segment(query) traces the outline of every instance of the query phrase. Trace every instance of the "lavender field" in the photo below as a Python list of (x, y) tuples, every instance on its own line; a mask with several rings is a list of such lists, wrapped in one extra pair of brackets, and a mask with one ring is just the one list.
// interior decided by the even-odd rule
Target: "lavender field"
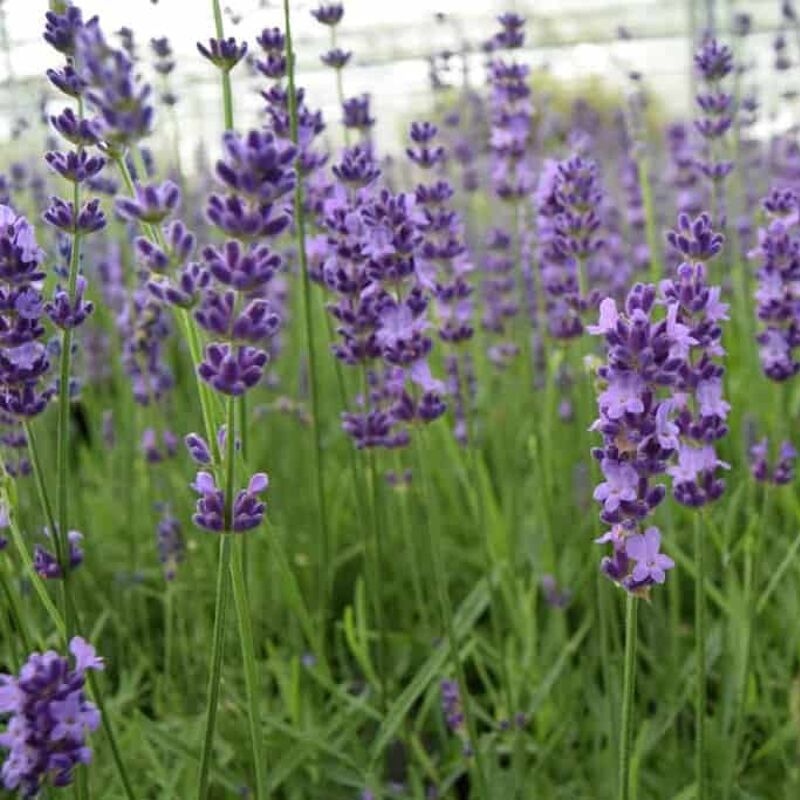
[[(129, 0), (121, 30), (117, 3), (60, 0), (16, 6), (0, 2), (0, 48), (5, 53), (0, 198), (0, 797), (90, 800), (391, 800), (796, 800), (800, 795), (800, 507), (795, 467), (800, 437), (800, 11), (792, 1), (685, 2), (673, 47), (689, 55), (669, 91), (632, 54), (657, 47), (621, 14), (607, 34), (617, 75), (562, 75), (543, 62), (535, 41), (545, 30), (533, 4), (463, 4), (465, 18), (426, 10), (425, 91), (412, 90), (414, 65), (350, 48), (348, 4), (274, 0), (242, 13), (215, 0)], [(36, 14), (35, 58), (14, 37), (14, 21), (29, 25)], [(139, 33), (138, 16), (164, 21), (160, 36)]]

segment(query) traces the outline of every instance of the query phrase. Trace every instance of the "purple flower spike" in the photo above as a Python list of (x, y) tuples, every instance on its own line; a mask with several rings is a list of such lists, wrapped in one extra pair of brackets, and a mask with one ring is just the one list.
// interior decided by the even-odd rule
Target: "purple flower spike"
[(91, 761), (91, 751), (86, 740), (87, 733), (96, 730), (100, 722), (100, 715), (95, 705), (87, 699), (84, 689), (87, 670), (103, 670), (103, 660), (97, 657), (94, 648), (78, 636), (70, 641), (69, 649), (74, 658), (74, 667), (70, 667), (69, 660), (53, 651), (32, 653), (18, 675), (0, 674), (0, 715), (9, 717), (5, 730), (0, 736), (0, 747), (9, 751), (1, 771), (3, 787), (27, 798), (37, 797), (48, 782), (56, 788), (71, 784), (75, 767)]

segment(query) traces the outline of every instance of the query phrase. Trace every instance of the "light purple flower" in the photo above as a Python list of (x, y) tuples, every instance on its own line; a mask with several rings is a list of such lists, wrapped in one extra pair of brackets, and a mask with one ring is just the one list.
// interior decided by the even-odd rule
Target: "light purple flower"
[(636, 562), (632, 572), (632, 578), (635, 583), (642, 583), (651, 580), (659, 584), (665, 583), (666, 571), (675, 567), (673, 560), (660, 552), (661, 535), (658, 529), (650, 526), (643, 534), (636, 534), (628, 538), (626, 542), (626, 555)]

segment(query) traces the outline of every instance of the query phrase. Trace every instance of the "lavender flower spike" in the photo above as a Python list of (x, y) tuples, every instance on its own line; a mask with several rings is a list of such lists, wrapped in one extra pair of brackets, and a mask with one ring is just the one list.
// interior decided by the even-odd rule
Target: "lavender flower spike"
[(74, 767), (91, 762), (92, 753), (86, 741), (87, 732), (96, 730), (100, 722), (100, 715), (94, 704), (87, 699), (84, 687), (87, 670), (103, 670), (103, 660), (97, 657), (94, 648), (80, 637), (74, 637), (69, 644), (75, 666), (70, 666), (68, 659), (53, 651), (32, 653), (18, 675), (0, 674), (0, 715), (10, 715), (5, 730), (0, 736), (0, 747), (9, 751), (0, 773), (4, 787), (12, 791), (17, 790), (24, 799), (36, 797), (48, 781), (54, 787), (64, 787), (72, 782)]

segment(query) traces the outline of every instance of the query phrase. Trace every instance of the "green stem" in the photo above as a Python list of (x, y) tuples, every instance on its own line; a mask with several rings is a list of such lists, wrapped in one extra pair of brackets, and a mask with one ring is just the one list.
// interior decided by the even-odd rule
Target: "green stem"
[[(7, 606), (11, 617), (22, 641), (25, 654), (32, 652), (33, 648), (31, 636), (28, 630), (27, 623), (24, 616), (21, 611), (15, 594), (9, 582), (4, 561), (0, 566), (0, 587), (6, 599)], [(5, 618), (4, 612), (1, 612)]]
[[(221, 80), (223, 99), (224, 122), (226, 130), (233, 130), (233, 104), (230, 74), (228, 69), (221, 69)], [(224, 38), (224, 29), (221, 8), (219, 0), (212, 0), (212, 6), (214, 18), (216, 35), (220, 40)]]
[(641, 155), (636, 162), (643, 208), (645, 215), (645, 232), (650, 261), (650, 282), (656, 285), (664, 278), (657, 222), (653, 200), (649, 168), (649, 161), (645, 155)]
[(231, 573), (235, 606), (237, 616), (244, 668), (248, 708), (248, 716), (256, 779), (255, 800), (261, 800), (268, 795), (266, 772), (266, 757), (263, 751), (258, 701), (259, 693), (259, 678), (255, 652), (253, 628), (244, 576), (243, 561), (243, 547), (245, 540), (244, 536), (239, 536), (234, 548), (231, 564)]
[(626, 598), (625, 647), (623, 685), (621, 732), (619, 755), (619, 800), (628, 800), (632, 796), (631, 787), (632, 729), (636, 676), (636, 657), (638, 632), (637, 627), (637, 619), (639, 599), (629, 593)]
[(705, 718), (706, 710), (706, 645), (705, 550), (703, 521), (701, 513), (697, 513), (695, 519), (694, 539), (696, 570), (695, 587), (695, 629), (696, 665), (695, 710), (696, 717), (695, 766), (697, 790), (695, 796), (697, 800), (706, 800)]
[[(56, 519), (45, 481), (39, 450), (32, 425), (26, 420), (23, 424), (28, 446), (36, 486), (46, 523), (51, 533), (56, 549), (59, 564), (63, 564), (68, 557), (63, 550), (63, 540), (56, 534), (57, 524)], [(63, 572), (63, 578), (58, 581), (60, 590), (61, 615), (64, 622), (63, 637), (67, 644), (74, 633), (75, 627), (72, 615), (72, 605), (69, 601), (69, 594), (68, 583), (70, 579), (70, 572)]]
[[(330, 577), (328, 567), (330, 560), (330, 535), (324, 487), (324, 469), (320, 419), (318, 371), (316, 361), (315, 338), (310, 278), (307, 263), (305, 224), (303, 204), (303, 179), (297, 178), (294, 195), (294, 212), (297, 248), (302, 279), (303, 305), (307, 353), (310, 376), (309, 380), (314, 441), (315, 479), (320, 528), (318, 562), (319, 609), (320, 621), (324, 631), (327, 622), (330, 588)], [(298, 117), (295, 81), (295, 57), (292, 41), (289, 0), (283, 1), (286, 42), (288, 91), (291, 141), (298, 145)]]
[(384, 558), (382, 545), (384, 526), (384, 520), (378, 472), (375, 462), (375, 455), (371, 447), (367, 451), (369, 479), (371, 487), (371, 502), (373, 513), (373, 534), (370, 546), (372, 554), (372, 582), (374, 593), (376, 620), (378, 631), (378, 673), (380, 682), (381, 700), (381, 707), (385, 713), (388, 703), (387, 658), (386, 628), (383, 601), (381, 593)]
[(103, 699), (103, 695), (99, 688), (97, 677), (92, 671), (88, 671), (88, 680), (92, 697), (98, 708), (101, 718), (101, 722), (111, 750), (113, 760), (124, 790), (127, 800), (136, 800), (136, 796), (129, 776), (123, 762), (119, 745)]
[[(465, 671), (460, 656), (460, 650), (454, 623), (454, 615), (449, 595), (446, 570), (444, 566), (441, 545), (442, 526), (429, 525), (427, 538), (429, 543), (430, 553), (442, 622), (447, 637), (449, 653), (460, 690), (465, 724), (470, 744), (474, 752), (478, 789), (478, 797), (487, 800), (491, 797), (476, 727), (474, 717), (472, 713)], [(423, 507), (427, 510), (434, 510), (436, 501), (431, 495), (432, 484), (426, 473), (425, 431), (419, 426), (414, 432), (418, 465), (418, 479), (424, 488), (426, 501)]]
[(45, 610), (53, 623), (60, 636), (67, 642), (66, 627), (62, 616), (51, 599), (43, 580), (36, 572), (30, 555), (16, 520), (16, 510), (10, 499), (8, 489), (3, 485), (2, 490), (2, 500), (7, 504), (9, 520), (9, 530), (19, 557), (23, 564), (28, 577)]
[(230, 590), (229, 571), (230, 573), (231, 548), (230, 535), (222, 534), (220, 540), (219, 558), (217, 576), (215, 610), (211, 657), (211, 668), (208, 685), (204, 735), (197, 785), (197, 800), (206, 800), (208, 789), (208, 782), (218, 704), (227, 612)]

